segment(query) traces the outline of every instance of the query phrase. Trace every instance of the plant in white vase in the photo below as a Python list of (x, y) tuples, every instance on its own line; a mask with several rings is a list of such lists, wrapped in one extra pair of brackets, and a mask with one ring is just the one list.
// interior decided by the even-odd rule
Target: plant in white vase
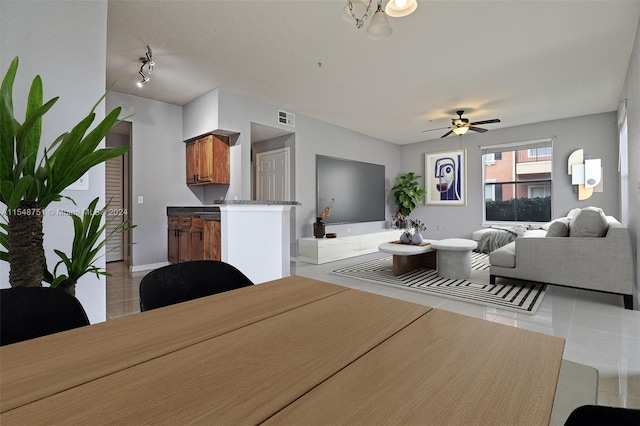
[(417, 245), (421, 244), (423, 242), (423, 238), (421, 234), (421, 231), (423, 231), (427, 229), (423, 222), (420, 222), (422, 221), (416, 219), (412, 219), (411, 222), (411, 226), (413, 230), (414, 231), (412, 236), (411, 237), (411, 243)]
[(404, 244), (411, 244), (412, 239), (412, 235), (411, 231), (407, 229), (403, 231), (400, 237), (400, 242)]

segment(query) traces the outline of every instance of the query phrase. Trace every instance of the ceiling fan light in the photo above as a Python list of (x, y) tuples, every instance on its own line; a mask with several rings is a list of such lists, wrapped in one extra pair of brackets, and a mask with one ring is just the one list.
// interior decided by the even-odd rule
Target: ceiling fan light
[(389, 37), (393, 31), (391, 27), (388, 23), (387, 17), (381, 9), (378, 9), (372, 18), (369, 26), (366, 31), (367, 37), (373, 39), (383, 39)]
[(467, 133), (470, 127), (464, 126), (460, 127), (455, 127), (453, 128), (453, 132), (457, 135), (463, 135)]
[(393, 17), (401, 17), (408, 16), (416, 10), (417, 6), (417, 0), (390, 0), (385, 7), (385, 11), (388, 16)]

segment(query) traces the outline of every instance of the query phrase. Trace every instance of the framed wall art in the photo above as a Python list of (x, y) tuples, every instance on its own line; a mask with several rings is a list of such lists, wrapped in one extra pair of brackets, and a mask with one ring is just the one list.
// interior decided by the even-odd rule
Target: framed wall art
[(429, 153), (425, 153), (425, 188), (427, 192), (425, 199), (427, 205), (439, 205), (462, 206), (466, 206), (466, 149), (461, 149), (452, 151)]

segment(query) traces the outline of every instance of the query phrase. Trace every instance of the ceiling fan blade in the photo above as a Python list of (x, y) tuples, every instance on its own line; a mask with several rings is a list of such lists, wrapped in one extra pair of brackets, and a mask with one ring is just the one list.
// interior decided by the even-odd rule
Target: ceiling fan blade
[(471, 126), (470, 128), (469, 126), (469, 130), (475, 131), (476, 132), (483, 133), (489, 131), (486, 129), (480, 128)]
[(489, 119), (491, 120), (486, 120), (470, 123), (470, 125), (471, 125), (490, 124), (491, 123), (499, 123), (500, 121), (500, 119)]
[(440, 130), (447, 129), (450, 127), (440, 127), (442, 128), (437, 128), (425, 130), (422, 131), (425, 132)]
[(453, 130), (451, 130), (442, 136), (440, 137), (442, 138), (446, 137), (452, 133), (453, 133)]

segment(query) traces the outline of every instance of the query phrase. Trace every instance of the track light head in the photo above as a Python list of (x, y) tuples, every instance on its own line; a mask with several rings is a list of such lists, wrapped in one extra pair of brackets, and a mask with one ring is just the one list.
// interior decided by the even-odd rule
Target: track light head
[[(153, 60), (151, 48), (147, 45), (147, 51), (144, 57), (140, 58), (141, 65), (139, 71), (139, 73), (142, 78), (142, 80), (137, 83), (138, 87), (141, 87), (150, 81), (150, 76), (153, 71), (155, 64)], [(146, 66), (146, 71), (144, 70)]]

